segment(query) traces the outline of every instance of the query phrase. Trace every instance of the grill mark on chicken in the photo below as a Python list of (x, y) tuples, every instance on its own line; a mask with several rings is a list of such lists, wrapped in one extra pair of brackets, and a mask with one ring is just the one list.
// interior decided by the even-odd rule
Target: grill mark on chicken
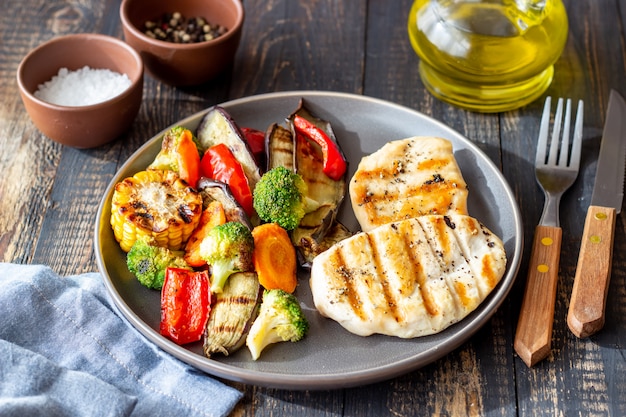
[[(477, 289), (483, 297), (498, 283), (499, 279), (494, 273), (494, 267), (498, 261), (488, 254), (490, 253), (485, 254), (479, 259), (475, 258), (470, 258), (470, 250), (464, 243), (463, 239), (455, 233), (459, 245), (462, 249), (469, 266), (473, 273), (484, 278), (486, 289), (478, 285)], [(464, 219), (465, 223), (464, 228), (470, 229), (472, 234), (476, 235), (481, 232), (486, 238), (488, 247), (492, 248), (495, 244), (492, 233), (481, 223), (476, 224), (470, 219)]]
[(365, 320), (365, 316), (363, 312), (359, 297), (354, 287), (355, 279), (355, 271), (347, 266), (344, 259), (342, 251), (335, 251), (329, 261), (338, 275), (339, 283), (335, 282), (335, 294), (338, 298), (336, 302), (343, 302), (342, 298), (346, 298), (348, 304), (354, 312), (361, 320)]
[[(459, 187), (458, 183), (444, 180), (434, 181), (429, 180), (416, 188), (408, 189), (398, 189), (387, 188), (383, 194), (376, 194), (367, 190), (359, 198), (355, 199), (356, 205), (364, 207), (370, 220), (376, 219), (377, 223), (386, 223), (397, 220), (431, 214), (445, 214), (453, 205), (453, 200)], [(371, 172), (358, 175), (357, 181), (363, 181), (368, 182), (375, 179), (383, 179), (382, 175), (378, 177)], [(395, 202), (393, 212), (387, 215), (381, 214), (379, 205)], [(412, 199), (417, 196), (421, 197), (417, 205)]]
[(494, 262), (492, 258), (486, 255), (482, 259), (482, 268), (481, 273), (486, 279), (491, 287), (495, 287), (497, 283), (497, 278), (493, 272), (493, 266)]
[(500, 280), (506, 268), (506, 256), (502, 242), (475, 219), (462, 215), (450, 214), (446, 216), (424, 216), (381, 226), (370, 232), (364, 232), (343, 240), (315, 258), (312, 265), (310, 282), (314, 303), (320, 313), (335, 320), (351, 332), (365, 336), (378, 333), (407, 338), (436, 333), (459, 321), (476, 308)]
[(388, 143), (379, 150), (363, 158), (350, 182), (350, 196), (355, 214), (363, 230), (368, 231), (379, 225), (425, 215), (454, 213), (467, 214), (467, 197), (468, 189), (453, 155), (451, 143), (444, 139), (432, 137), (414, 137)]
[[(433, 244), (433, 249), (438, 255), (442, 272), (446, 276), (450, 276), (451, 271), (458, 268), (462, 270), (467, 268), (472, 272), (469, 256), (467, 252), (461, 243), (461, 240), (456, 231), (456, 226), (449, 216), (443, 216), (431, 222), (433, 226), (429, 240)], [(457, 310), (465, 310), (475, 304), (474, 299), (470, 294), (468, 290), (467, 283), (462, 282), (458, 279), (444, 279), (452, 298), (453, 297), (458, 301)], [(454, 263), (453, 254), (459, 254), (459, 251), (465, 261), (461, 266)], [(466, 223), (473, 228), (473, 222)], [(424, 233), (429, 233), (426, 229)]]
[[(382, 242), (377, 242), (372, 234), (365, 234), (368, 243), (372, 252), (372, 266), (375, 272), (371, 277), (368, 288), (370, 292), (375, 290), (374, 286), (378, 283), (380, 285), (384, 302), (379, 304), (374, 304), (373, 308), (382, 310), (382, 314), (390, 314), (397, 322), (401, 322), (402, 319), (398, 312), (396, 299), (392, 294), (390, 288), (390, 282), (387, 275), (396, 271), (386, 269), (382, 267), (382, 263), (381, 256), (390, 255), (386, 253), (380, 253), (378, 249), (380, 248), (387, 249), (386, 245)], [(368, 298), (372, 299), (375, 297), (370, 297)]]
[(402, 241), (406, 249), (406, 253), (408, 256), (410, 261), (405, 265), (410, 269), (407, 276), (415, 277), (414, 284), (416, 285), (425, 307), (426, 311), (430, 317), (436, 316), (439, 311), (431, 293), (427, 289), (427, 280), (428, 278), (424, 270), (423, 265), (420, 259), (419, 254), (414, 248), (416, 246), (421, 244), (421, 236), (415, 234), (413, 229), (407, 224), (402, 226), (404, 237)]

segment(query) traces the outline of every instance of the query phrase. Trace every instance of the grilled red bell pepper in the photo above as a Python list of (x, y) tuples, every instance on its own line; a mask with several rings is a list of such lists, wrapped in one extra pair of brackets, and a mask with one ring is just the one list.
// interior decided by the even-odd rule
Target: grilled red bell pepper
[(161, 312), (160, 333), (180, 345), (200, 340), (204, 331), (209, 315), (211, 299), (209, 275), (207, 271), (193, 271), (177, 268), (167, 268), (163, 286), (161, 292)]
[(259, 166), (264, 166), (266, 161), (265, 148), (265, 133), (256, 129), (247, 127), (242, 127), (241, 129), (253, 155), (256, 161)]
[(338, 180), (345, 174), (347, 167), (347, 163), (341, 151), (338, 146), (324, 131), (308, 120), (296, 114), (293, 121), (296, 131), (318, 144), (322, 148), (324, 162), (323, 171), (328, 177), (334, 180)]
[(250, 217), (254, 213), (252, 192), (244, 171), (241, 165), (230, 150), (226, 144), (217, 144), (208, 149), (205, 153), (201, 161), (200, 166), (201, 175), (227, 184), (235, 198)]

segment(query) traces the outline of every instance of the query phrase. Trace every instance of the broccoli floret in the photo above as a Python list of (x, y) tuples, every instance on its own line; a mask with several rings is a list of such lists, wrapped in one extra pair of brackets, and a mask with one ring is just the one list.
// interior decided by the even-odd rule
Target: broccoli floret
[(137, 239), (127, 254), (127, 266), (130, 272), (134, 274), (141, 284), (149, 288), (160, 290), (163, 285), (165, 274), (166, 267), (173, 267), (187, 269), (192, 269), (183, 258), (184, 253), (181, 251), (172, 251), (167, 248), (154, 245), (143, 239)]
[(262, 303), (260, 307), (258, 316), (253, 323), (247, 336), (246, 343), (252, 355), (253, 360), (257, 360), (264, 348), (271, 344), (286, 341), (296, 342), (302, 339), (307, 334), (309, 327), (308, 322), (295, 296), (280, 289), (264, 290)]
[(308, 187), (300, 175), (282, 166), (278, 166), (266, 172), (257, 184), (253, 192), (253, 205), (260, 219), (266, 222), (276, 223), (288, 231), (295, 229), (306, 214), (317, 209), (321, 205), (307, 196)]
[(211, 268), (211, 292), (220, 294), (229, 276), (236, 272), (243, 272), (250, 271), (254, 269), (252, 258), (254, 243), (253, 237), (248, 227), (239, 222), (232, 221), (213, 227), (200, 244), (199, 253), (201, 258), (208, 262)]

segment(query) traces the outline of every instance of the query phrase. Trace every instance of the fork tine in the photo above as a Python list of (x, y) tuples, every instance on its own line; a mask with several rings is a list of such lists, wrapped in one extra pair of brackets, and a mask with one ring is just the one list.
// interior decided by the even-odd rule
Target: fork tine
[(538, 136), (535, 166), (545, 165), (546, 161), (546, 151), (547, 147), (548, 131), (550, 120), (551, 101), (551, 97), (548, 96), (545, 101), (544, 108), (540, 125), (540, 130)]
[(557, 157), (559, 149), (560, 137), (562, 123), (563, 109), (563, 99), (559, 97), (554, 118), (553, 132), (552, 132), (548, 162), (549, 165), (557, 165)]
[(567, 99), (566, 103), (566, 107), (563, 126), (562, 138), (560, 142), (560, 151), (558, 161), (558, 166), (563, 167), (567, 167), (570, 160), (569, 158), (570, 154), (569, 140), (570, 136), (571, 110), (571, 99)]
[(579, 170), (581, 155), (582, 141), (583, 129), (584, 105), (582, 100), (579, 100), (578, 105), (576, 118), (573, 138), (572, 147), (571, 163), (570, 164), (572, 169)]

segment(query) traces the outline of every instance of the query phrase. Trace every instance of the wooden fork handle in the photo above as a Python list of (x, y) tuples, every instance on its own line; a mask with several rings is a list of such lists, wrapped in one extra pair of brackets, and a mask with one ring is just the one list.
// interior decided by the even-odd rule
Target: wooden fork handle
[(514, 348), (522, 360), (530, 367), (547, 357), (550, 353), (554, 315), (562, 233), (562, 228), (538, 225), (535, 231), (527, 280), (514, 342)]
[(573, 334), (580, 338), (585, 338), (599, 331), (604, 325), (606, 300), (608, 292), (611, 270), (613, 245), (616, 216), (616, 210), (612, 208), (594, 206), (590, 206), (587, 212), (573, 288), (567, 318), (568, 325)]

